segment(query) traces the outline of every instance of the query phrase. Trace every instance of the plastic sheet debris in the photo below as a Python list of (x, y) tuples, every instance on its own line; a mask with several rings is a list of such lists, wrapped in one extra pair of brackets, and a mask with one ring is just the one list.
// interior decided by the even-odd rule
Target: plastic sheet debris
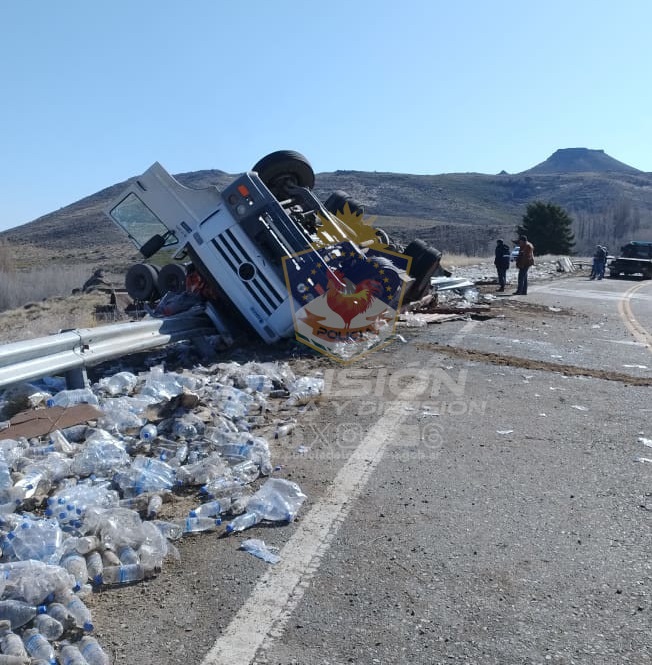
[(241, 544), (239, 548), (269, 563), (275, 564), (281, 560), (281, 557), (277, 554), (278, 548), (269, 546), (267, 546), (263, 540), (257, 539), (246, 539)]
[(244, 530), (262, 521), (282, 522), (286, 523), (293, 521), (306, 497), (296, 483), (284, 479), (270, 478), (248, 501), (246, 505), (246, 512), (233, 520), (226, 526), (226, 532), (231, 533)]
[(652, 439), (647, 438), (642, 436), (638, 437), (637, 442), (642, 444), (648, 447), (652, 447)]

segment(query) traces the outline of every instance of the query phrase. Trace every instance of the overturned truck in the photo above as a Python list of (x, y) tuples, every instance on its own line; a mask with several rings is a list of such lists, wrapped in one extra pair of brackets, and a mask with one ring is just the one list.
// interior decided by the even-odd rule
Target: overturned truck
[[(146, 262), (131, 266), (126, 276), (126, 290), (135, 300), (149, 300), (170, 291), (183, 290), (191, 278), (199, 281), (207, 312), (220, 333), (236, 339), (252, 330), (267, 343), (294, 335), (294, 302), (301, 293), (306, 301), (321, 287), (310, 275), (328, 273), (329, 284), (336, 283), (342, 293), (352, 286), (342, 269), (345, 257), (369, 255), (373, 251), (384, 257), (383, 268), (402, 283), (402, 302), (419, 299), (430, 290), (430, 279), (440, 266), (441, 252), (420, 240), (414, 240), (405, 247), (393, 242), (383, 230), (375, 228), (363, 221), (363, 206), (343, 191), (335, 191), (322, 203), (314, 192), (315, 174), (308, 160), (299, 153), (283, 150), (267, 155), (248, 172), (238, 176), (221, 192), (215, 187), (193, 189), (182, 185), (157, 162), (136, 178), (105, 211), (136, 245), (145, 260), (164, 250), (170, 254), (171, 262), (159, 268)], [(299, 281), (296, 289), (289, 287), (289, 280)]]

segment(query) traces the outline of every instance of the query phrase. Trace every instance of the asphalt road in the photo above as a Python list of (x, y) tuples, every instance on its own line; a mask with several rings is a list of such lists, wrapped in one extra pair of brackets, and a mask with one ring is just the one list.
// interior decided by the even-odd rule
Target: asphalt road
[[(321, 401), (306, 410), (292, 436), (273, 442), (273, 460), (282, 467), (278, 474), (297, 481), (309, 497), (297, 521), (289, 526), (255, 528), (233, 537), (199, 536), (181, 541), (179, 561), (170, 561), (156, 579), (131, 587), (98, 593), (89, 601), (100, 641), (119, 663), (274, 664), (406, 663), (549, 664), (652, 663), (649, 533), (652, 504), (652, 463), (652, 451), (640, 439), (652, 438), (651, 381), (652, 282), (572, 278), (531, 284), (529, 296), (500, 298), (493, 317), (400, 331), (404, 338), (346, 368), (324, 360), (316, 363), (326, 373), (328, 392)], [(252, 537), (280, 547), (281, 562), (272, 566), (237, 549), (242, 539)]]

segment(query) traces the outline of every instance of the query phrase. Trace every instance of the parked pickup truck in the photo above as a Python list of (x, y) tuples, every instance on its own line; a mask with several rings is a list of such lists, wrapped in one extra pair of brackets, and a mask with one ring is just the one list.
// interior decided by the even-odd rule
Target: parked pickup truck
[(207, 310), (219, 331), (237, 339), (253, 331), (267, 343), (294, 335), (293, 311), (297, 292), (306, 300), (312, 287), (318, 287), (309, 278), (294, 291), (287, 288), (286, 271), (310, 275), (326, 271), (334, 282), (342, 284), (341, 272), (333, 255), (364, 256), (366, 252), (387, 250), (397, 258), (387, 267), (404, 286), (404, 302), (421, 298), (431, 288), (430, 279), (440, 265), (441, 252), (417, 239), (404, 247), (392, 242), (383, 231), (362, 223), (350, 223), (362, 217), (363, 207), (342, 191), (333, 192), (324, 203), (314, 193), (315, 174), (307, 159), (297, 152), (283, 150), (267, 155), (248, 172), (238, 176), (221, 192), (215, 187), (193, 189), (182, 185), (157, 162), (136, 179), (106, 208), (106, 214), (129, 236), (146, 260), (164, 248), (171, 248), (173, 262), (160, 268), (148, 263), (132, 265), (126, 276), (127, 291), (136, 300), (151, 300), (184, 284), (184, 272), (188, 266), (210, 286), (203, 291), (212, 306)]
[(616, 278), (621, 276), (640, 275), (645, 279), (652, 279), (652, 242), (631, 241), (622, 247), (620, 255), (608, 263), (609, 277)]

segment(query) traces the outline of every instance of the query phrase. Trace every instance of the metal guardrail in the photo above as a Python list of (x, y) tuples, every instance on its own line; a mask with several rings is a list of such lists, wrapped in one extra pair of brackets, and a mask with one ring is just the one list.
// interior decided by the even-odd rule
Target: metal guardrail
[(148, 319), (143, 321), (72, 330), (41, 338), (0, 345), (0, 388), (50, 375), (64, 374), (69, 388), (82, 387), (85, 383), (85, 369), (105, 361), (179, 341), (188, 340), (217, 332), (210, 318), (205, 313), (183, 313), (163, 319)]

